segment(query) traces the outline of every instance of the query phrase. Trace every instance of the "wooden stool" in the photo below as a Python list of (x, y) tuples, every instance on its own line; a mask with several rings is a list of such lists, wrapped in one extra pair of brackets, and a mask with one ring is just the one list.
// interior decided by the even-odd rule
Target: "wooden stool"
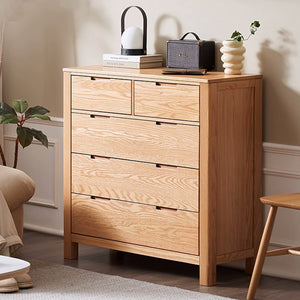
[(293, 194), (287, 194), (268, 196), (260, 198), (261, 202), (271, 206), (261, 241), (250, 284), (247, 296), (247, 299), (250, 300), (254, 299), (254, 298), (261, 274), (265, 258), (265, 256), (274, 256), (290, 254), (296, 255), (300, 255), (300, 247), (284, 248), (268, 251), (267, 250), (269, 243), (278, 207), (282, 207), (287, 208), (296, 209), (300, 210), (300, 193), (295, 193)]

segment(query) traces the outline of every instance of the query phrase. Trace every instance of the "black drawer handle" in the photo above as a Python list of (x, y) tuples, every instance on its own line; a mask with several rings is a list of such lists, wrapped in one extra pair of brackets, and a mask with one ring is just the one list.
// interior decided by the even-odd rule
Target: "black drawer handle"
[(175, 170), (177, 169), (177, 166), (168, 165), (160, 164), (156, 164), (156, 168), (166, 169)]
[(156, 206), (156, 210), (165, 211), (163, 210), (168, 211), (174, 211), (174, 212), (178, 210), (174, 208), (173, 208), (158, 206)]
[(111, 199), (110, 198), (100, 197), (95, 196), (91, 196), (89, 197), (93, 200), (104, 201), (110, 201)]
[(155, 82), (155, 85), (158, 86), (174, 86), (175, 85), (176, 87), (177, 83), (169, 83), (159, 82)]
[(101, 80), (109, 80), (112, 78), (102, 77), (90, 77), (90, 80), (96, 81)]
[(161, 126), (168, 126), (173, 127), (177, 126), (177, 123), (165, 122), (156, 121), (156, 125)]
[(90, 155), (90, 158), (95, 160), (98, 159), (106, 160), (110, 160), (110, 157), (100, 156), (94, 155)]
[(106, 118), (106, 119), (110, 118), (110, 116), (102, 115), (90, 114), (90, 118)]

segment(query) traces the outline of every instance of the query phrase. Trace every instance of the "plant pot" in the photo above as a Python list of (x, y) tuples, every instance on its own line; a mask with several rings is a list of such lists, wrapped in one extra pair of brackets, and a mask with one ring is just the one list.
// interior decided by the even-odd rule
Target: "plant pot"
[(243, 55), (246, 50), (244, 46), (242, 41), (229, 40), (225, 40), (224, 42), (223, 40), (223, 47), (219, 50), (224, 54), (220, 57), (223, 62), (224, 72), (226, 74), (236, 75), (241, 74), (241, 70), (243, 67), (243, 63), (244, 57)]

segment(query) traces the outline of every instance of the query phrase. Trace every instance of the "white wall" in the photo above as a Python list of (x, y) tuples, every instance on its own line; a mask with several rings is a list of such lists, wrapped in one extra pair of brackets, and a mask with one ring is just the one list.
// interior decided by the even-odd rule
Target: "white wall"
[[(150, 1), (114, 0), (109, 1), (99, 0), (2, 0), (0, 14), (7, 19), (6, 38), (4, 58), (4, 99), (9, 102), (14, 98), (24, 97), (32, 104), (40, 104), (49, 108), (53, 116), (62, 117), (63, 108), (62, 97), (62, 68), (81, 65), (101, 64), (103, 52), (120, 52), (120, 17), (123, 10), (130, 5), (140, 5), (146, 11), (148, 18), (148, 53), (158, 52), (165, 54), (167, 39), (178, 39), (186, 31), (196, 31), (202, 39), (215, 40), (219, 47), (221, 41), (228, 38), (235, 29), (247, 35), (249, 24), (255, 20), (261, 21), (261, 27), (255, 36), (245, 43), (247, 49), (244, 72), (264, 74), (264, 141), (282, 144), (300, 145), (300, 86), (298, 80), (298, 72), (300, 64), (300, 36), (298, 32), (300, 21), (298, 15), (300, 8), (300, 2), (296, 0), (256, 0), (248, 1), (228, 0), (224, 1), (188, 0), (154, 0)], [(126, 20), (126, 27), (134, 23), (141, 25), (141, 17), (138, 12), (129, 11)], [(217, 51), (217, 62), (220, 69), (220, 55)]]

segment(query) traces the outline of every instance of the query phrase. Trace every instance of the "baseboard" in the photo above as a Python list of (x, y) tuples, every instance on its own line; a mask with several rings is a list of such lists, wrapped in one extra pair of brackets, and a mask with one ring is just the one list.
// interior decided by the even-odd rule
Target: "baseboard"
[(63, 230), (59, 229), (59, 230), (57, 229), (49, 228), (33, 224), (28, 223), (24, 223), (24, 229), (26, 229), (30, 230), (44, 233), (59, 236), (63, 236)]

